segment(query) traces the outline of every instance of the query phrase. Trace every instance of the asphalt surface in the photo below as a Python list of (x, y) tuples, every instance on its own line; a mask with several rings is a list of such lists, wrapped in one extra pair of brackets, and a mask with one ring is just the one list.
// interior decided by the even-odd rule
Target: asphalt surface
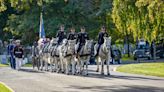
[(13, 70), (8, 67), (1, 67), (0, 70), (0, 81), (3, 82), (13, 89), (16, 92), (164, 92), (164, 78), (157, 77), (151, 76), (146, 76), (129, 74), (112, 71), (118, 65), (112, 65), (110, 69), (111, 71), (111, 75), (109, 76), (104, 75), (104, 76), (99, 74), (95, 72), (96, 68), (96, 66), (92, 65), (93, 66), (89, 66), (89, 74), (88, 76), (72, 75), (67, 75), (59, 73), (55, 73), (38, 71), (34, 70), (33, 71), (31, 67), (23, 67), (21, 71), (19, 71)]

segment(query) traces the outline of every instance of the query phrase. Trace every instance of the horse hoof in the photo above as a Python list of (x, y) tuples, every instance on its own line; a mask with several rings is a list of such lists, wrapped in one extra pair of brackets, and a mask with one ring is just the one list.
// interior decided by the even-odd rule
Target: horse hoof
[(96, 70), (96, 72), (99, 72), (99, 70)]
[(107, 73), (108, 76), (110, 76), (110, 73)]
[(85, 75), (90, 75), (88, 73)]

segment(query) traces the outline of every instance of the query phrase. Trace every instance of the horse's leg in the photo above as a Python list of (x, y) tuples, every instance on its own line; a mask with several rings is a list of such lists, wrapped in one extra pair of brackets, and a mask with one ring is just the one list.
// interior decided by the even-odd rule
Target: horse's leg
[(53, 72), (53, 61), (51, 57), (50, 64), (50, 71)]
[(79, 73), (80, 71), (80, 60), (77, 58), (75, 59), (77, 63), (76, 68), (76, 72)]
[(60, 71), (60, 62), (58, 61), (58, 57), (56, 57), (57, 69), (57, 73), (61, 72)]
[(32, 65), (34, 70), (35, 65), (33, 64), (35, 64), (34, 61), (35, 61), (33, 56), (32, 59)]
[(60, 70), (58, 69), (60, 68), (58, 59), (57, 58), (56, 56), (56, 71), (58, 74)]
[(72, 64), (72, 74), (75, 75), (75, 61), (73, 57)]
[(43, 69), (43, 59), (40, 59), (41, 67), (40, 65), (41, 68), (41, 72)]
[(106, 61), (107, 65), (107, 75), (110, 75), (109, 66), (110, 61), (108, 60)]
[(58, 72), (57, 71), (58, 67), (56, 57), (52, 57), (54, 58), (54, 65), (55, 63), (54, 71)]
[(89, 57), (86, 62), (86, 75), (88, 75), (88, 66), (89, 58), (91, 57)]
[(65, 61), (66, 65), (65, 63), (66, 68), (65, 66), (66, 70), (66, 73), (68, 76), (69, 72), (69, 63), (68, 59)]
[(48, 62), (47, 64), (48, 60), (48, 57), (46, 55), (45, 62), (45, 71), (48, 71)]
[(100, 60), (102, 61), (101, 64), (101, 74), (104, 75), (104, 61), (106, 60)]
[(62, 56), (60, 56), (59, 59), (60, 65), (60, 69), (63, 74), (64, 72), (64, 60)]
[(84, 61), (82, 60), (80, 60), (80, 74), (83, 74), (84, 66)]
[(96, 60), (97, 64), (97, 68), (96, 72), (99, 72), (99, 62), (101, 62), (99, 55), (97, 58), (97, 62)]
[(37, 67), (39, 71), (40, 69), (40, 60), (41, 59), (37, 58)]

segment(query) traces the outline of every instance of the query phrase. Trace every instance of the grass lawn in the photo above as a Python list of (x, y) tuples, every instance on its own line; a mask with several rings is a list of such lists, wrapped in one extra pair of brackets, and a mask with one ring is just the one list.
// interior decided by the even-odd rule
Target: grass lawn
[(0, 64), (0, 67), (7, 67), (9, 65), (7, 64)]
[(26, 67), (32, 67), (32, 64), (30, 63), (28, 63), (22, 66)]
[(117, 68), (117, 71), (121, 72), (130, 73), (136, 74), (149, 75), (161, 77), (164, 77), (164, 62), (154, 62), (152, 63), (146, 63), (132, 64), (124, 65)]
[(7, 88), (7, 87), (0, 83), (0, 92), (13, 92)]
[[(26, 67), (32, 67), (32, 64), (28, 63), (22, 66)], [(7, 64), (0, 64), (0, 67), (6, 67), (10, 65)]]
[(122, 56), (121, 60), (124, 61), (133, 61), (134, 60), (132, 55), (131, 54), (129, 58), (127, 54), (126, 54)]

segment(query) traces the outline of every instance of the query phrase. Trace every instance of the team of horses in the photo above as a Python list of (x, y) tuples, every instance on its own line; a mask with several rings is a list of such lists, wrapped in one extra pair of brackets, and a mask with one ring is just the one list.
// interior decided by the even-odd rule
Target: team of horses
[[(79, 43), (76, 43), (76, 40), (70, 40), (64, 39), (60, 45), (57, 44), (57, 38), (52, 38), (51, 41), (43, 45), (41, 41), (38, 41), (38, 45), (32, 47), (32, 51), (36, 54), (33, 58), (32, 62), (33, 64), (33, 70), (37, 65), (37, 69), (39, 70), (43, 70), (47, 71), (49, 70), (52, 72), (57, 72), (57, 73), (61, 72), (66, 74), (70, 74), (74, 75), (79, 74), (83, 74), (88, 75), (88, 69), (89, 61), (91, 56), (91, 52), (93, 51), (92, 47), (93, 45), (93, 40), (86, 40), (85, 44), (82, 47), (79, 53), (77, 53), (77, 50), (79, 46)], [(104, 43), (101, 45), (99, 53), (97, 57), (96, 58), (97, 70), (95, 71), (99, 72), (99, 66), (101, 63), (101, 74), (104, 75), (104, 68), (105, 64), (104, 64), (106, 61), (107, 71), (107, 75), (110, 75), (109, 66), (111, 58), (111, 49), (110, 51), (111, 45), (111, 37), (104, 37)], [(97, 53), (98, 44), (95, 44), (94, 47), (94, 53)]]

